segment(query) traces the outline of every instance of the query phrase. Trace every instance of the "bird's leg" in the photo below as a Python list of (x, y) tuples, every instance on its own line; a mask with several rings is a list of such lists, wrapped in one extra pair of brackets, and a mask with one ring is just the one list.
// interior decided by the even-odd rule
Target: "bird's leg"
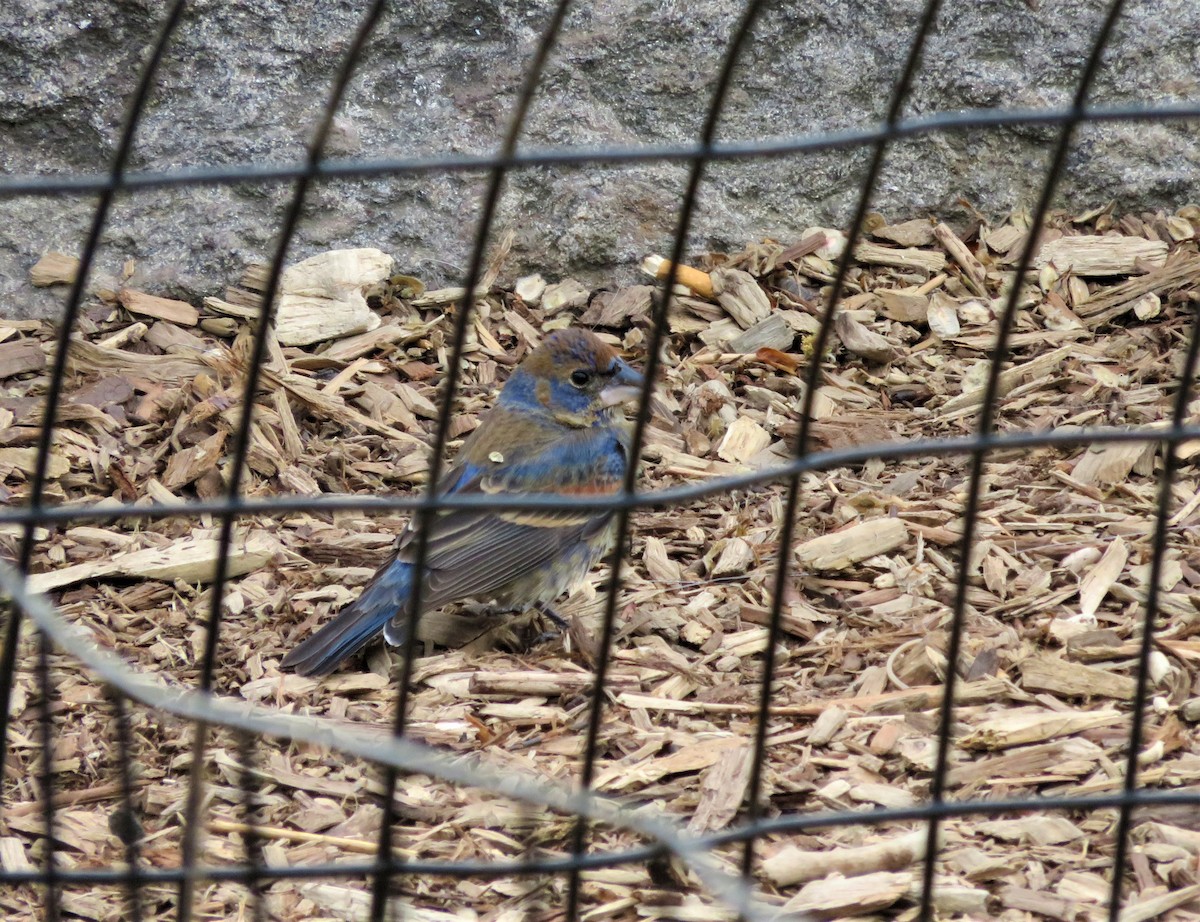
[(563, 618), (547, 603), (534, 603), (532, 608), (552, 623), (556, 629), (544, 631), (529, 642), (528, 646), (532, 648), (544, 643), (561, 637), (562, 633), (570, 628), (568, 622)]
[(547, 603), (537, 603), (533, 607), (549, 620), (561, 631), (567, 630), (570, 624), (561, 616)]

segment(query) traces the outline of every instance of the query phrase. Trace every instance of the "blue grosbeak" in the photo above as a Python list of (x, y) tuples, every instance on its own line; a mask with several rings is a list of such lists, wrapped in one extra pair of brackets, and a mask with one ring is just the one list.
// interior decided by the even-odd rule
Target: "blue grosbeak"
[[(437, 488), (441, 494), (557, 493), (566, 496), (613, 494), (621, 488), (629, 462), (629, 432), (620, 406), (639, 394), (643, 378), (591, 332), (573, 328), (552, 333), (525, 359), (504, 386), (497, 403), (467, 440)], [(432, 608), (468, 597), (493, 599), (503, 608), (543, 607), (578, 584), (613, 544), (611, 512), (560, 510), (513, 511), (445, 510), (429, 517), (422, 600)], [(398, 538), (393, 555), (374, 576), (357, 600), (285, 656), (281, 665), (306, 675), (328, 674), (382, 631), (389, 644), (403, 643), (415, 579), (416, 534), (412, 522)]]

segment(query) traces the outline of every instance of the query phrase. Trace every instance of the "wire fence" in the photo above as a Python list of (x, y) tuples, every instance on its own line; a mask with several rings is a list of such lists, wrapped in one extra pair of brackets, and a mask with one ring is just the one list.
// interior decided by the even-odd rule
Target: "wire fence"
[[(430, 488), (421, 499), (342, 497), (251, 500), (242, 491), (271, 310), (257, 319), (225, 497), (187, 506), (187, 516), (215, 515), (219, 523), (219, 560), (209, 599), (197, 687), (171, 691), (132, 670), (66, 622), (47, 600), (24, 587), (40, 527), (72, 521), (146, 521), (181, 515), (174, 506), (54, 507), (46, 498), (51, 448), (63, 398), (69, 340), (77, 325), (94, 257), (117, 193), (164, 187), (264, 181), (291, 183), (291, 197), (279, 234), (262, 303), (272, 305), (309, 188), (321, 179), (483, 169), (489, 175), (472, 254), (448, 345), (442, 408), (449, 408), (459, 382), (462, 355), (504, 178), (510, 171), (538, 165), (636, 162), (669, 159), (688, 164), (689, 174), (677, 221), (671, 267), (681, 265), (703, 171), (713, 161), (865, 148), (871, 153), (847, 236), (859, 240), (888, 147), (901, 138), (969, 128), (1041, 124), (1057, 132), (1030, 226), (1043, 226), (1077, 128), (1087, 122), (1200, 118), (1200, 105), (1092, 107), (1088, 96), (1123, 3), (1110, 3), (1068, 108), (1041, 110), (986, 110), (911, 117), (903, 114), (924, 46), (939, 11), (938, 0), (926, 3), (882, 123), (868, 128), (764, 141), (717, 142), (714, 137), (736, 65), (764, 4), (750, 0), (729, 44), (702, 130), (695, 143), (624, 148), (518, 151), (522, 125), (568, 10), (560, 1), (543, 33), (501, 146), (494, 155), (375, 160), (327, 160), (323, 150), (340, 103), (385, 4), (374, 0), (350, 44), (304, 163), (269, 166), (251, 164), (136, 174), (127, 170), (136, 130), (185, 3), (175, 0), (139, 81), (111, 169), (105, 176), (19, 176), (0, 179), (0, 195), (99, 195), (58, 331), (27, 506), (0, 511), (0, 523), (21, 526), (22, 538), (16, 562), (0, 564), (0, 587), (10, 600), (0, 671), (0, 736), (8, 732), (11, 698), (19, 670), (32, 669), (39, 692), (41, 765), (38, 783), (45, 847), (35, 870), (0, 869), (0, 882), (40, 886), (47, 920), (63, 916), (62, 889), (117, 884), (126, 888), (125, 918), (147, 918), (149, 887), (167, 885), (177, 888), (177, 919), (197, 917), (196, 888), (212, 881), (241, 881), (250, 889), (252, 918), (264, 918), (262, 886), (283, 878), (367, 877), (372, 882), (369, 918), (380, 921), (394, 911), (396, 881), (422, 875), (473, 877), (566, 876), (565, 919), (581, 918), (581, 873), (676, 855), (709, 893), (742, 919), (766, 918), (770, 913), (754, 897), (755, 845), (768, 835), (838, 826), (921, 820), (927, 829), (919, 917), (932, 918), (940, 824), (949, 817), (1012, 814), (1028, 810), (1119, 811), (1107, 917), (1121, 917), (1134, 810), (1152, 804), (1200, 805), (1196, 793), (1150, 791), (1138, 784), (1150, 661), (1180, 442), (1200, 437), (1200, 429), (1186, 424), (1200, 341), (1192, 327), (1170, 428), (996, 434), (1001, 372), (1017, 312), (1020, 286), (1014, 285), (1003, 309), (974, 435), (817, 453), (811, 448), (814, 401), (821, 385), (821, 362), (809, 363), (792, 462), (778, 468), (657, 492), (639, 492), (632, 467), (619, 496), (573, 500), (582, 508), (612, 510), (620, 534), (612, 555), (577, 789), (556, 789), (514, 773), (500, 773), (415, 743), (405, 737), (420, 599), (416, 600), (396, 684), (396, 721), (390, 739), (212, 695), (234, 525), (240, 517), (303, 510), (409, 511), (419, 521), (444, 508), (536, 509), (562, 506), (563, 497), (438, 497), (433, 491), (450, 436), (450, 413), (437, 419), (430, 455)], [(1167, 446), (1151, 540), (1152, 552), (1120, 792), (1105, 795), (956, 801), (947, 798), (947, 778), (955, 718), (956, 668), (946, 669), (936, 733), (936, 756), (927, 803), (899, 809), (767, 817), (762, 770), (802, 475), (869, 459), (957, 455), (969, 460), (957, 561), (967, 560), (977, 534), (986, 457), (999, 449), (1151, 440)], [(701, 838), (593, 792), (631, 513), (768, 483), (786, 484), (747, 795), (739, 823), (726, 832)], [(55, 692), (48, 660), (53, 649), (77, 659), (109, 690), (122, 758), (120, 821), (136, 828), (129, 709), (139, 707), (192, 726), (189, 793), (182, 810), (182, 860), (177, 868), (152, 867), (141, 854), (137, 834), (118, 834), (127, 845), (124, 865), (83, 871), (62, 867), (57, 858), (56, 776), (52, 760)], [(235, 866), (201, 864), (200, 835), (207, 753), (216, 727), (239, 733), (242, 794), (252, 817), (255, 797), (254, 741), (266, 737), (316, 744), (377, 765), (383, 773), (377, 857), (359, 862), (290, 867), (268, 866), (249, 823), (246, 861)], [(396, 786), (405, 773), (420, 773), (578, 817), (567, 858), (536, 855), (507, 863), (409, 861), (393, 846)], [(642, 453), (675, 269), (656, 300), (645, 349), (645, 380), (632, 439), (634, 458)], [(855, 251), (851, 244), (840, 257), (829, 303), (810, 354), (824, 356)], [(946, 658), (952, 665), (960, 661), (969, 584), (967, 566), (958, 566)], [(592, 823), (635, 832), (646, 844), (620, 853), (589, 849)], [(18, 662), (21, 624), (32, 619), (39, 637), (34, 662)], [(741, 875), (714, 859), (713, 850), (733, 843), (741, 849)], [(1015, 275), (1030, 271), (1034, 247), (1024, 247)], [(420, 541), (416, 553), (418, 571), (428, 549)]]

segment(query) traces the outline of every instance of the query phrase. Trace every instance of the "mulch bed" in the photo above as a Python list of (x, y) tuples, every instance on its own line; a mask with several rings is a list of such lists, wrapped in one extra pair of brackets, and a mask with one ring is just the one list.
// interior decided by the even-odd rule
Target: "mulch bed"
[[(1025, 216), (964, 227), (872, 217), (850, 277), (815, 403), (814, 447), (832, 449), (972, 434), (1005, 294), (1023, 285), (996, 421), (999, 432), (1167, 424), (1200, 293), (1199, 208), (1168, 215), (1056, 214), (1041, 236), (1030, 277), (1015, 279), (1016, 261), (1029, 236)], [(1120, 792), (1163, 446), (1144, 443), (991, 452), (973, 553), (948, 797), (984, 800)], [(197, 684), (217, 522), (187, 512), (187, 500), (219, 497), (226, 479), (262, 271), (254, 270), (225, 298), (198, 307), (138, 290), (133, 265), (124, 277), (93, 282), (72, 349), (47, 493), (54, 504), (179, 503), (178, 518), (73, 524), (45, 530), (34, 554), (32, 585), (51, 593), (64, 616), (144, 673), (184, 688)], [(969, 457), (925, 456), (871, 461), (803, 475), (765, 769), (771, 816), (919, 805), (929, 794)], [(786, 484), (776, 480), (667, 509), (635, 512), (595, 786), (701, 833), (736, 825), (747, 780)], [(459, 291), (428, 292), (370, 251), (338, 255), (340, 278), (306, 307), (304, 265), (286, 282), (277, 339), (270, 342), (244, 483), (247, 496), (419, 495)], [(651, 423), (640, 484), (650, 490), (780, 465), (791, 452), (820, 309), (844, 237), (817, 228), (798, 242), (765, 242), (698, 262), (672, 304), (659, 393), (671, 416)], [(279, 672), (282, 653), (358, 592), (406, 520), (395, 514), (299, 512), (239, 519), (213, 689), (218, 694), (387, 732), (395, 721), (390, 652), (379, 649), (324, 682)], [(414, 739), (565, 786), (578, 776), (605, 571), (559, 608), (573, 623), (563, 638), (527, 647), (541, 626), (453, 609), (426, 618), (407, 727)], [(1117, 811), (1023, 813), (947, 819), (937, 868), (940, 918), (1106, 919)], [(548, 329), (586, 324), (641, 364), (654, 283), (610, 292), (510, 276), (501, 241), (478, 296), (450, 449), (476, 426), (509, 371)], [(916, 918), (923, 836), (920, 822), (863, 823), (762, 840), (757, 883), (768, 903), (832, 917)], [(258, 837), (271, 867), (365, 861), (376, 852), (379, 770), (329, 749), (264, 740), (254, 747)], [(1196, 535), (1200, 512), (1194, 444), (1180, 446), (1139, 783), (1161, 790), (1195, 791), (1200, 780)], [(103, 689), (72, 659), (52, 656), (60, 865), (73, 868), (121, 867), (125, 852), (110, 820), (119, 803), (116, 724)], [(474, 860), (569, 854), (573, 819), (422, 777), (400, 778), (394, 843), (409, 859)], [(1200, 919), (1200, 816), (1194, 808), (1139, 809), (1125, 888), (1129, 919)], [(26, 503), (54, 330), (40, 321), (0, 321), (0, 500), (12, 508)], [(193, 728), (139, 706), (131, 708), (142, 855), (150, 868), (178, 867)], [(43, 849), (32, 636), (22, 645), (0, 820), (0, 865), (11, 871), (38, 865)], [(564, 880), (408, 878), (399, 891), (412, 919), (560, 917)], [(729, 919), (676, 868), (655, 863), (585, 873), (587, 919)], [(232, 866), (247, 861), (238, 738), (219, 728), (210, 735), (203, 863)], [(356, 877), (265, 884), (271, 919), (359, 918), (370, 904), (369, 882)], [(72, 918), (124, 919), (121, 886), (69, 887), (62, 904)], [(242, 918), (250, 893), (244, 884), (200, 883), (199, 918)], [(37, 888), (8, 886), (0, 895), (6, 919), (42, 918)], [(173, 918), (174, 889), (145, 887), (146, 918)], [(34, 272), (41, 284), (62, 284), (74, 261), (52, 254)], [(596, 850), (630, 847), (638, 837), (602, 826), (591, 838)], [(3, 526), (0, 550), (15, 555), (20, 531)], [(715, 851), (736, 872), (741, 850), (724, 845)]]

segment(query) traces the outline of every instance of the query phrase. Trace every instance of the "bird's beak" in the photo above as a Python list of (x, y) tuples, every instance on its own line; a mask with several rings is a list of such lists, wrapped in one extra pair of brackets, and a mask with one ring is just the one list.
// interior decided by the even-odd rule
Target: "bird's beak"
[(600, 401), (605, 407), (610, 407), (631, 402), (639, 397), (645, 380), (642, 375), (622, 360), (617, 360), (617, 370), (610, 383), (599, 392)]

